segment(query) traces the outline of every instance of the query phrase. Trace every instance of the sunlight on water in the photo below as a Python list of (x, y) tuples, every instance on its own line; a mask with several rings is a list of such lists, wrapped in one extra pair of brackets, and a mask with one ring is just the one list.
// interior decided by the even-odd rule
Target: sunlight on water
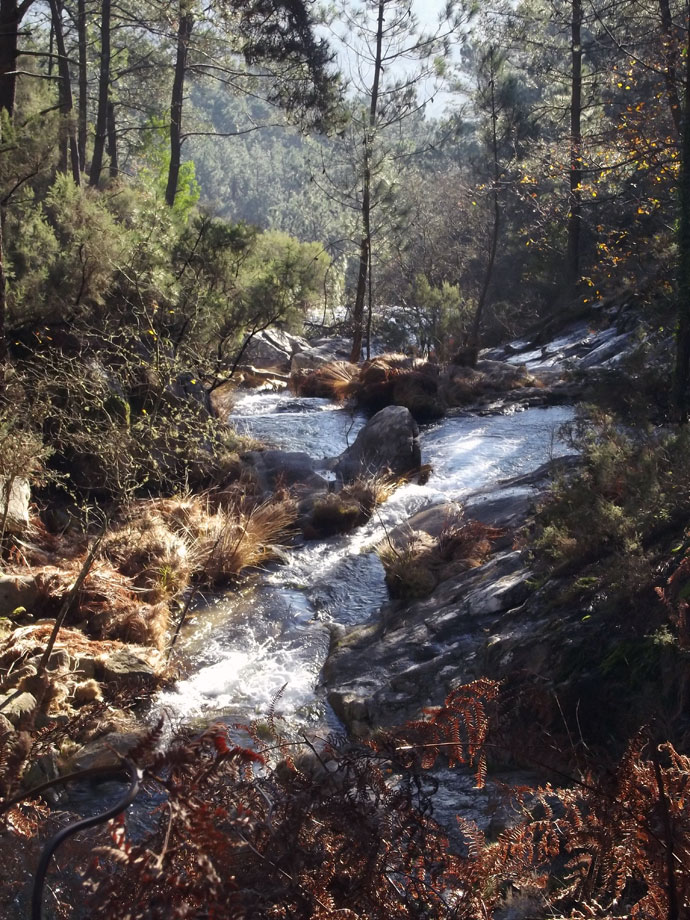
[(353, 443), (366, 418), (362, 413), (343, 408), (326, 399), (296, 397), (288, 393), (242, 396), (236, 403), (230, 418), (231, 423), (239, 433), (250, 435), (272, 446), (285, 450), (306, 452), (316, 460), (327, 456), (337, 456)]
[(213, 717), (226, 716), (246, 720), (265, 715), (277, 693), (283, 688), (279, 706), (280, 711), (292, 716), (302, 713), (302, 720), (310, 717), (307, 711), (314, 703), (314, 687), (329, 645), (329, 632), (325, 625), (316, 621), (311, 607), (303, 594), (291, 591), (280, 591), (268, 587), (249, 592), (240, 597), (231, 596), (198, 605), (194, 613), (194, 621), (185, 632), (180, 643), (180, 652), (189, 675), (178, 682), (174, 690), (160, 694), (156, 709), (168, 711), (175, 719), (189, 720), (207, 714)]
[[(365, 526), (349, 535), (307, 543), (292, 550), (287, 564), (271, 567), (256, 590), (212, 601), (195, 611), (195, 623), (186, 632), (180, 645), (181, 660), (186, 660), (189, 677), (181, 680), (174, 690), (161, 695), (157, 708), (170, 710), (177, 719), (213, 718), (252, 719), (266, 714), (276, 693), (285, 685), (278, 709), (298, 725), (323, 717), (323, 704), (318, 701), (315, 689), (329, 643), (328, 623), (355, 624), (374, 616), (388, 598), (383, 569), (374, 548), (389, 531), (421, 509), (443, 502), (460, 501), (471, 492), (531, 471), (567, 450), (557, 437), (559, 428), (574, 417), (570, 407), (551, 407), (485, 417), (469, 416), (445, 419), (422, 433), (423, 461), (434, 467), (427, 485), (408, 484), (400, 487)], [(299, 399), (281, 393), (246, 396), (236, 406), (233, 420), (242, 419), (254, 434), (269, 438), (286, 449), (304, 450), (316, 458), (326, 451), (333, 456), (346, 448), (352, 414), (325, 400)], [(360, 428), (364, 418), (356, 417), (356, 425)]]

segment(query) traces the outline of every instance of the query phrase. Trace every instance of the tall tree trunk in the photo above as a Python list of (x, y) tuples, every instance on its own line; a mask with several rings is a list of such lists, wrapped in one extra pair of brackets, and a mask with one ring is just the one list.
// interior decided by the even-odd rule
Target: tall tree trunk
[(690, 372), (690, 47), (686, 56), (686, 83), (683, 113), (681, 144), (681, 170), (679, 184), (679, 205), (680, 211), (678, 229), (678, 320), (676, 338), (676, 359), (673, 386), (673, 403), (677, 420), (685, 424), (688, 419), (688, 402), (687, 395)]
[(166, 203), (173, 208), (176, 196), (181, 162), (182, 132), (182, 118), (184, 95), (184, 87), (189, 43), (191, 38), (193, 23), (192, 13), (185, 11), (185, 2), (180, 2), (180, 17), (178, 26), (176, 62), (171, 101), (170, 146), (171, 155), (166, 192)]
[(78, 147), (73, 118), (73, 99), (71, 81), (62, 25), (62, 0), (50, 0), (51, 17), (55, 32), (55, 37), (58, 59), (59, 89), (59, 103), (63, 120), (59, 170), (67, 173), (68, 163), (68, 150), (71, 167), (72, 176), (76, 185), (80, 185), (80, 172)]
[(371, 155), (377, 116), (380, 78), (382, 70), (382, 55), (385, 0), (379, 0), (376, 39), (376, 48), (368, 125), (364, 147), (365, 155), (363, 182), (361, 215), (362, 219), (362, 237), (360, 243), (360, 251), (356, 293), (353, 314), (353, 341), (350, 359), (354, 364), (361, 360), (364, 318), (364, 308), (371, 257)]
[(670, 7), (669, 0), (659, 0), (663, 31), (663, 47), (666, 66), (665, 73), (666, 91), (672, 117), (679, 138), (682, 132), (681, 115), (682, 110), (678, 90), (676, 67), (676, 57), (678, 49), (677, 33), (673, 23)]
[(573, 288), (577, 285), (580, 275), (580, 248), (582, 213), (582, 193), (581, 186), (583, 177), (581, 120), (582, 108), (582, 52), (581, 39), (582, 17), (582, 0), (572, 0), (571, 43), (572, 65), (570, 119), (571, 123), (570, 150), (570, 206), (568, 220), (568, 246), (566, 268), (566, 279), (569, 287)]
[(362, 344), (363, 340), (364, 306), (367, 286), (371, 241), (370, 222), (371, 198), (370, 187), (371, 181), (368, 146), (368, 142), (365, 142), (365, 161), (363, 181), (362, 214), (362, 236), (360, 242), (359, 262), (355, 300), (353, 315), (353, 340), (350, 361), (357, 364), (361, 359)]
[(78, 0), (77, 9), (78, 56), (79, 79), (78, 84), (79, 89), (78, 102), (78, 146), (80, 167), (84, 171), (86, 163), (87, 129), (88, 110), (87, 57), (86, 0)]
[(108, 107), (108, 117), (107, 121), (108, 139), (107, 151), (109, 158), (109, 174), (111, 178), (116, 178), (119, 174), (119, 167), (115, 112), (114, 103), (109, 100)]
[(90, 176), (90, 186), (97, 186), (100, 180), (103, 162), (103, 157), (107, 134), (107, 126), (110, 80), (111, 45), (111, 0), (102, 0), (101, 9), (101, 40), (98, 103), (95, 127), (95, 135)]
[(473, 357), (478, 350), (481, 322), (487, 301), (493, 273), (501, 222), (500, 203), (499, 195), (500, 191), (500, 169), (498, 149), (498, 138), (497, 125), (498, 115), (495, 90), (496, 70), (495, 51), (492, 47), (490, 51), (490, 94), (492, 137), (493, 183), (492, 197), (493, 201), (493, 218), (488, 259), (484, 278), (469, 340), (470, 349)]
[(17, 60), (19, 52), (19, 28), (23, 18), (31, 5), (32, 0), (24, 0), (20, 3), (16, 0), (0, 0), (0, 110), (6, 110), (11, 119), (14, 113), (16, 90), (16, 80)]
[[(7, 288), (6, 275), (4, 267), (4, 250), (3, 246), (4, 224), (4, 209), (0, 204), (0, 385), (3, 381), (2, 364), (7, 356), (6, 325), (7, 303)], [(2, 139), (0, 130), (0, 144)]]

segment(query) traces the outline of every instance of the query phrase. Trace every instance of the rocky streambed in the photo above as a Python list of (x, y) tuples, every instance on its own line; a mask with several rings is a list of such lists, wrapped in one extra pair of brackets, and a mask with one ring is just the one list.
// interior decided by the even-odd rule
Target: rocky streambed
[[(325, 399), (298, 398), (287, 392), (248, 393), (237, 402), (231, 421), (240, 430), (272, 443), (276, 449), (254, 456), (258, 475), (266, 490), (289, 484), (307, 505), (346, 472), (377, 471), (402, 451), (400, 471), (421, 462), (432, 470), (426, 483), (410, 482), (397, 488), (366, 525), (348, 534), (298, 543), (245, 595), (214, 599), (199, 608), (181, 648), (187, 676), (158, 702), (176, 716), (194, 720), (261, 718), (278, 694), (277, 708), (290, 726), (339, 727), (357, 735), (416, 716), (424, 706), (438, 704), (452, 687), (482, 675), (508, 680), (519, 673), (523, 681), (550, 681), (572, 640), (566, 616), (556, 619), (540, 605), (539, 586), (514, 539), (556, 467), (568, 466), (568, 448), (559, 437), (560, 428), (572, 419), (574, 410), (565, 399), (573, 384), (563, 381), (563, 370), (583, 360), (588, 368), (615, 367), (631, 336), (612, 327), (596, 333), (578, 324), (552, 342), (536, 347), (525, 341), (485, 355), (486, 364), (511, 363), (543, 375), (542, 386), (488, 400), (421, 428), (418, 439), (402, 408), (385, 410), (387, 426)], [(376, 546), (398, 531), (435, 535), (461, 508), (466, 520), (478, 520), (503, 531), (484, 565), (446, 577), (427, 598), (390, 600)], [(397, 444), (395, 430), (406, 432)], [(362, 438), (370, 445), (362, 456)]]

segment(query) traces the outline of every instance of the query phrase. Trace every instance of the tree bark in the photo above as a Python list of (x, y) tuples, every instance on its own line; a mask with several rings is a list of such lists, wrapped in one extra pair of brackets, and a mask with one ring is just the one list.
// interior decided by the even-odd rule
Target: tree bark
[(108, 137), (107, 151), (109, 158), (109, 172), (110, 178), (116, 178), (119, 174), (119, 165), (117, 139), (115, 113), (114, 105), (112, 101), (108, 101), (108, 117), (107, 121)]
[(73, 100), (71, 80), (62, 25), (62, 0), (50, 0), (51, 17), (55, 32), (55, 38), (58, 58), (59, 90), (59, 98), (60, 110), (63, 117), (63, 124), (59, 165), (59, 171), (67, 173), (68, 165), (68, 150), (72, 176), (77, 187), (81, 180), (78, 147), (73, 118)]
[(677, 35), (673, 23), (670, 7), (669, 0), (659, 0), (663, 31), (664, 56), (666, 65), (665, 74), (666, 91), (672, 118), (679, 138), (682, 132), (681, 115), (682, 110), (678, 90), (676, 67), (676, 56), (678, 49)]
[(581, 39), (582, 17), (582, 0), (572, 0), (571, 41), (572, 64), (570, 117), (571, 125), (570, 152), (570, 204), (568, 220), (568, 244), (566, 268), (566, 277), (568, 285), (571, 289), (577, 285), (580, 275), (580, 249), (582, 214), (582, 180), (583, 176), (581, 119), (582, 109), (582, 54)]
[(17, 60), (19, 52), (19, 28), (23, 18), (31, 5), (32, 0), (24, 0), (20, 3), (16, 0), (0, 0), (0, 110), (5, 110), (12, 119), (15, 105)]
[(88, 110), (87, 59), (86, 0), (78, 0), (77, 9), (78, 57), (78, 68), (79, 76), (78, 85), (79, 89), (78, 102), (78, 143), (79, 161), (81, 169), (85, 170), (86, 158)]
[(97, 186), (100, 180), (103, 163), (103, 157), (107, 135), (107, 125), (110, 82), (111, 42), (111, 0), (102, 0), (101, 9), (101, 37), (99, 83), (97, 115), (96, 117), (94, 146), (91, 165), (90, 180), (90, 186)]
[(682, 423), (687, 423), (688, 417), (687, 395), (690, 370), (690, 91), (690, 52), (686, 56), (686, 86), (682, 125), (681, 148), (681, 170), (679, 184), (678, 259), (678, 320), (676, 336), (676, 358), (673, 385), (673, 404), (677, 420)]
[(170, 161), (166, 193), (166, 202), (169, 207), (173, 207), (177, 191), (181, 159), (182, 135), (181, 137), (185, 78), (189, 43), (191, 38), (193, 23), (192, 13), (185, 11), (185, 4), (181, 1), (177, 40), (177, 52), (171, 102), (170, 137)]
[[(4, 268), (4, 250), (3, 246), (4, 216), (4, 210), (0, 205), (0, 385), (3, 381), (2, 364), (6, 358), (7, 352), (6, 329), (7, 299), (7, 289), (6, 276)], [(0, 143), (2, 139), (0, 130)]]
[(500, 229), (500, 223), (501, 219), (499, 193), (500, 187), (500, 167), (499, 163), (497, 121), (498, 117), (495, 88), (496, 70), (495, 53), (493, 47), (490, 52), (490, 94), (492, 137), (493, 183), (492, 197), (493, 201), (493, 219), (490, 242), (489, 254), (483, 283), (475, 314), (469, 341), (471, 352), (474, 357), (478, 349), (481, 322), (488, 298), (488, 294), (492, 278)]
[(357, 364), (361, 358), (364, 318), (364, 308), (371, 257), (371, 165), (370, 160), (378, 109), (379, 86), (382, 69), (382, 53), (385, 0), (379, 0), (378, 9), (375, 58), (368, 124), (364, 146), (364, 166), (361, 215), (362, 221), (362, 236), (360, 244), (359, 264), (353, 318), (353, 340), (350, 361)]

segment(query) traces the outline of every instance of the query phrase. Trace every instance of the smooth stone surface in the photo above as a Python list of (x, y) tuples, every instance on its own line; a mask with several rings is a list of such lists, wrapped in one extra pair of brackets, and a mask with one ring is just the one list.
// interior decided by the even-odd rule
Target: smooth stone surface
[(325, 480), (315, 471), (314, 460), (306, 453), (297, 451), (268, 450), (247, 452), (243, 457), (255, 470), (260, 488), (265, 491), (274, 491), (278, 486), (290, 487), (301, 485), (310, 488), (324, 488)]
[(419, 439), (419, 429), (408, 409), (400, 406), (388, 406), (375, 414), (358, 434), (354, 443), (333, 464), (333, 471), (346, 482), (361, 476), (376, 475), (387, 471), (395, 475), (403, 475), (412, 473), (421, 467), (421, 451)]
[(23, 575), (4, 575), (0, 576), (0, 616), (10, 616), (16, 608), (24, 607), (27, 611), (31, 612), (39, 596), (39, 588), (35, 576)]
[[(29, 508), (31, 493), (29, 482), (26, 478), (17, 477), (12, 484), (10, 491), (5, 527), (7, 533), (21, 534), (29, 527)], [(6, 478), (0, 476), (0, 522), (5, 511), (6, 493)]]
[(293, 355), (310, 347), (306, 340), (274, 328), (258, 331), (252, 338), (242, 354), (242, 363), (251, 364), (264, 369), (272, 368), (282, 371), (288, 372)]
[(96, 668), (96, 677), (105, 682), (120, 680), (140, 680), (149, 681), (158, 677), (162, 670), (163, 662), (160, 653), (152, 649), (131, 646), (117, 650), (99, 663)]
[(22, 692), (17, 695), (14, 692), (0, 698), (0, 712), (12, 725), (17, 726), (22, 719), (35, 711), (37, 704), (36, 698), (30, 692)]

